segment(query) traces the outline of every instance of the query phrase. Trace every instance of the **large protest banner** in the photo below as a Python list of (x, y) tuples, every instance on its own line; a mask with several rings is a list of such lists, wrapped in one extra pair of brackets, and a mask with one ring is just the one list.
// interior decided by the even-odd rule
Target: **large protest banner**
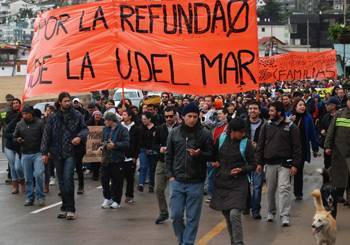
[(278, 80), (291, 80), (295, 79), (302, 80), (312, 79), (335, 78), (337, 77), (337, 73), (336, 54), (335, 50), (330, 50), (332, 51), (309, 53), (305, 52), (295, 52), (293, 51), (289, 53), (274, 56), (266, 57), (259, 57), (259, 83), (265, 83), (274, 82)]
[(97, 151), (102, 138), (103, 128), (102, 126), (88, 126), (89, 130), (89, 132), (86, 144), (86, 150), (87, 152), (84, 157), (83, 160), (84, 163), (89, 162), (101, 162), (101, 156)]
[(43, 94), (56, 94), (63, 91), (72, 92), (83, 92), (120, 87), (194, 94), (206, 94), (229, 93), (253, 90), (258, 88), (259, 61), (258, 56), (257, 22), (255, 0), (228, 0), (132, 1), (113, 1), (96, 2), (51, 10), (39, 15), (35, 22), (35, 31), (32, 42), (32, 48), (28, 60), (27, 78), (22, 99)]

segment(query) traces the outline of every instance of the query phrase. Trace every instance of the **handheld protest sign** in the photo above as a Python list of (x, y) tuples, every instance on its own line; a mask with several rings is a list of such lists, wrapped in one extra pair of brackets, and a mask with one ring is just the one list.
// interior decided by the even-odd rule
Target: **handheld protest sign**
[(121, 87), (122, 81), (126, 88), (196, 94), (233, 93), (258, 89), (259, 69), (256, 8), (254, 0), (233, 0), (153, 1), (116, 1), (112, 0), (90, 3), (52, 10), (42, 13), (36, 20), (31, 52), (28, 61), (27, 78), (22, 99), (38, 95), (58, 93), (62, 91), (73, 92), (82, 92)]

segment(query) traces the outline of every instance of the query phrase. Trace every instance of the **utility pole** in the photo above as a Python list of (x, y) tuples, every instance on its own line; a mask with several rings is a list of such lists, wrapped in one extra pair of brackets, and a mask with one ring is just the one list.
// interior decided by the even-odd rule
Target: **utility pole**
[[(344, 80), (346, 77), (346, 59), (345, 61), (346, 53), (346, 44), (344, 44), (344, 54), (343, 59), (344, 67), (343, 71), (344, 75)], [(344, 10), (344, 25), (346, 25), (346, 0), (344, 0), (344, 8), (343, 6)]]
[(309, 49), (309, 15), (308, 8), (303, 4), (304, 3), (300, 1), (302, 0), (298, 0), (305, 10), (306, 11), (307, 23), (307, 52), (311, 51)]

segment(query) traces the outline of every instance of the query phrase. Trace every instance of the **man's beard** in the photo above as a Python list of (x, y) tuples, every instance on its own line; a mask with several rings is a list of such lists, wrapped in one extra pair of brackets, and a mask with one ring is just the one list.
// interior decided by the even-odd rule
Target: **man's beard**
[(63, 108), (65, 107), (61, 106), (61, 110), (64, 111), (68, 111), (69, 110), (69, 106), (68, 108)]
[(271, 120), (276, 122), (277, 120), (278, 122), (279, 116), (277, 114), (274, 116), (273, 117)]

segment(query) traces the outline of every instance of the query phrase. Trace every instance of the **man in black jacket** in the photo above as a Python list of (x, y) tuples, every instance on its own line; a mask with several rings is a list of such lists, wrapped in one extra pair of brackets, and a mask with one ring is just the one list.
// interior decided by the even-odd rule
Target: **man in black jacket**
[(310, 91), (309, 89), (305, 89), (304, 91), (304, 95), (303, 100), (305, 101), (307, 110), (308, 110), (308, 113), (312, 116), (316, 110), (316, 105), (315, 101), (310, 95)]
[(16, 119), (16, 117), (20, 110), (21, 105), (21, 101), (17, 98), (15, 98), (12, 103), (12, 107), (6, 114), (5, 120), (6, 124), (9, 124), (15, 117)]
[[(253, 196), (251, 195), (250, 184), (248, 182), (248, 191), (245, 209), (243, 210), (243, 214), (249, 214), (251, 207), (252, 215), (253, 219), (261, 219), (260, 211), (261, 209), (261, 199), (264, 175), (263, 168), (261, 174), (258, 174), (257, 171), (252, 172), (252, 177), (251, 179), (253, 183)], [(248, 113), (249, 115), (246, 120), (248, 126), (246, 135), (248, 139), (249, 139), (253, 142), (253, 146), (256, 151), (257, 148), (257, 143), (259, 140), (259, 136), (262, 125), (267, 121), (264, 118), (260, 117), (261, 110), (261, 106), (259, 102), (252, 100), (248, 106)]]
[(167, 139), (170, 132), (172, 130), (178, 126), (176, 115), (176, 111), (174, 107), (168, 105), (164, 111), (164, 117), (166, 122), (159, 127), (157, 129), (155, 136), (153, 140), (153, 149), (159, 153), (159, 160), (157, 164), (155, 175), (155, 191), (159, 208), (159, 216), (154, 223), (161, 224), (169, 218), (169, 214), (165, 195), (164, 191), (165, 191), (167, 183), (168, 182), (166, 176), (165, 169), (164, 155), (166, 148)]
[[(213, 141), (210, 132), (202, 127), (199, 121), (199, 109), (193, 102), (184, 107), (182, 114), (183, 120), (182, 125), (172, 130), (168, 136), (165, 154), (166, 170), (166, 176), (170, 182), (170, 195), (169, 208), (175, 234), (180, 244), (194, 244), (198, 228), (203, 200), (203, 191), (207, 168), (206, 163), (214, 160), (213, 153)], [(186, 208), (186, 217), (187, 225), (184, 224), (184, 211)]]
[(340, 103), (340, 109), (342, 108), (346, 108), (347, 106), (347, 100), (348, 100), (346, 96), (346, 94), (344, 88), (339, 88), (338, 91), (338, 96)]
[(38, 205), (43, 206), (45, 202), (45, 195), (43, 192), (44, 183), (43, 182), (44, 164), (42, 161), (42, 155), (40, 151), (41, 141), (45, 126), (43, 121), (33, 116), (33, 108), (29, 105), (24, 105), (22, 109), (22, 113), (24, 120), (18, 123), (14, 132), (13, 141), (21, 145), (21, 151), (22, 155), (21, 160), (25, 173), (25, 181), (26, 193), (27, 197), (24, 206), (29, 206), (33, 205), (35, 199), (34, 186), (34, 181), (33, 177), (35, 177), (36, 185), (36, 195), (38, 199)]
[(125, 153), (124, 168), (124, 177), (127, 183), (126, 190), (126, 196), (125, 203), (129, 203), (133, 202), (134, 194), (134, 178), (136, 167), (136, 162), (138, 158), (140, 151), (140, 144), (142, 139), (141, 136), (142, 136), (141, 132), (140, 127), (135, 124), (134, 119), (137, 117), (133, 111), (129, 110), (125, 110), (123, 113), (123, 120), (122, 125), (127, 128), (130, 137), (130, 141), (128, 149)]
[[(321, 135), (325, 137), (327, 135), (327, 131), (334, 116), (338, 110), (341, 103), (338, 98), (334, 97), (336, 96), (331, 96), (328, 100), (324, 102), (326, 108), (328, 113), (323, 117), (321, 124)], [(324, 153), (324, 164), (326, 169), (329, 169), (331, 166), (331, 159), (332, 155), (327, 155), (329, 154)]]
[[(82, 162), (83, 156), (79, 156), (78, 158), (77, 156), (76, 166), (76, 170), (78, 177), (78, 189), (77, 194), (83, 194), (84, 192), (84, 182), (83, 167)], [(89, 113), (86, 109), (82, 108), (79, 98), (74, 98), (72, 102), (73, 104), (74, 109), (80, 112), (84, 119), (85, 123), (89, 120)]]

